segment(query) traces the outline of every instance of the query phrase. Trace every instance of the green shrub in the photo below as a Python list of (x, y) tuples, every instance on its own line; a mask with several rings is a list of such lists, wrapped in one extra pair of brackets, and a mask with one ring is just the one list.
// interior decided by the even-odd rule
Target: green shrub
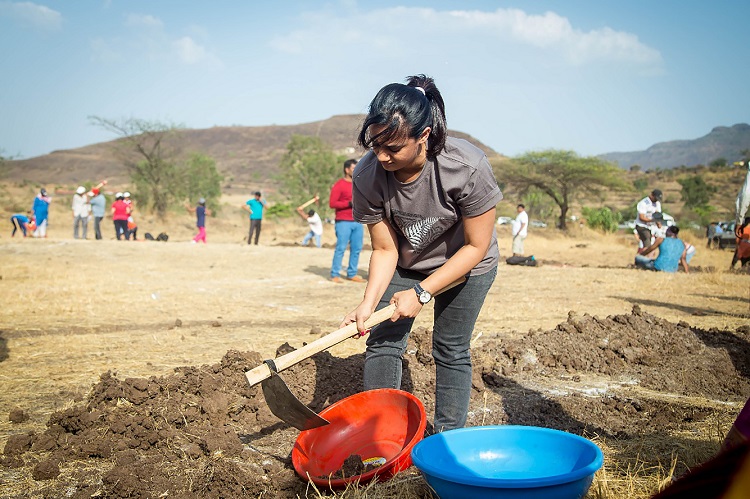
[(582, 210), (583, 216), (587, 219), (587, 223), (589, 227), (607, 232), (614, 232), (618, 230), (618, 225), (622, 220), (622, 216), (618, 213), (614, 212), (607, 207), (599, 208), (592, 208), (584, 207)]

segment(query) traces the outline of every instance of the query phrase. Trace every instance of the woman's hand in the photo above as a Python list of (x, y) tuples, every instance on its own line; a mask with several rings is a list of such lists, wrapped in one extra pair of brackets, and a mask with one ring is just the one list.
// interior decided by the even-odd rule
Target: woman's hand
[(403, 318), (415, 318), (424, 306), (419, 301), (414, 289), (408, 289), (394, 294), (389, 303), (396, 305), (396, 309), (390, 320), (394, 322)]
[(367, 305), (363, 302), (354, 310), (345, 316), (338, 328), (342, 328), (353, 323), (357, 324), (357, 330), (361, 335), (367, 331), (364, 324), (374, 311), (373, 307)]

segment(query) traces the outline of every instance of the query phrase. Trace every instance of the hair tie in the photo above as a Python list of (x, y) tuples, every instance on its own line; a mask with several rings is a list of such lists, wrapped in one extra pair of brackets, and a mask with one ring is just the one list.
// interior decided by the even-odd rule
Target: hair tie
[(426, 94), (425, 89), (419, 86), (414, 87), (424, 95), (426, 96)]

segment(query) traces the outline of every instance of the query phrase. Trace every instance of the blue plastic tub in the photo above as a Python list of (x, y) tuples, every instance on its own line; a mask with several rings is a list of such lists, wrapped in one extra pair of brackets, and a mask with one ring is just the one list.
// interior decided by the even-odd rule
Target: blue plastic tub
[(521, 499), (565, 499), (582, 498), (587, 493), (595, 472), (603, 465), (603, 456), (599, 447), (588, 439), (562, 431), (538, 427), (522, 426), (479, 426), (448, 431), (433, 435), (421, 441), (412, 450), (412, 462), (422, 473), (427, 482), (441, 499), (481, 499), (488, 498)]

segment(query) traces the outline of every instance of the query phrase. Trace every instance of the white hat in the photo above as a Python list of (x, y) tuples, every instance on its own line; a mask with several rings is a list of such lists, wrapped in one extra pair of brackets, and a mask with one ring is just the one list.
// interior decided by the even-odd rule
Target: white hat
[(85, 187), (83, 186), (79, 186), (76, 191), (76, 193), (80, 195), (85, 193), (86, 191)]
[(126, 198), (128, 198), (132, 195), (127, 191), (123, 193), (123, 197)]
[(118, 192), (115, 194), (115, 198), (121, 198), (123, 197), (123, 193), (122, 192)]

